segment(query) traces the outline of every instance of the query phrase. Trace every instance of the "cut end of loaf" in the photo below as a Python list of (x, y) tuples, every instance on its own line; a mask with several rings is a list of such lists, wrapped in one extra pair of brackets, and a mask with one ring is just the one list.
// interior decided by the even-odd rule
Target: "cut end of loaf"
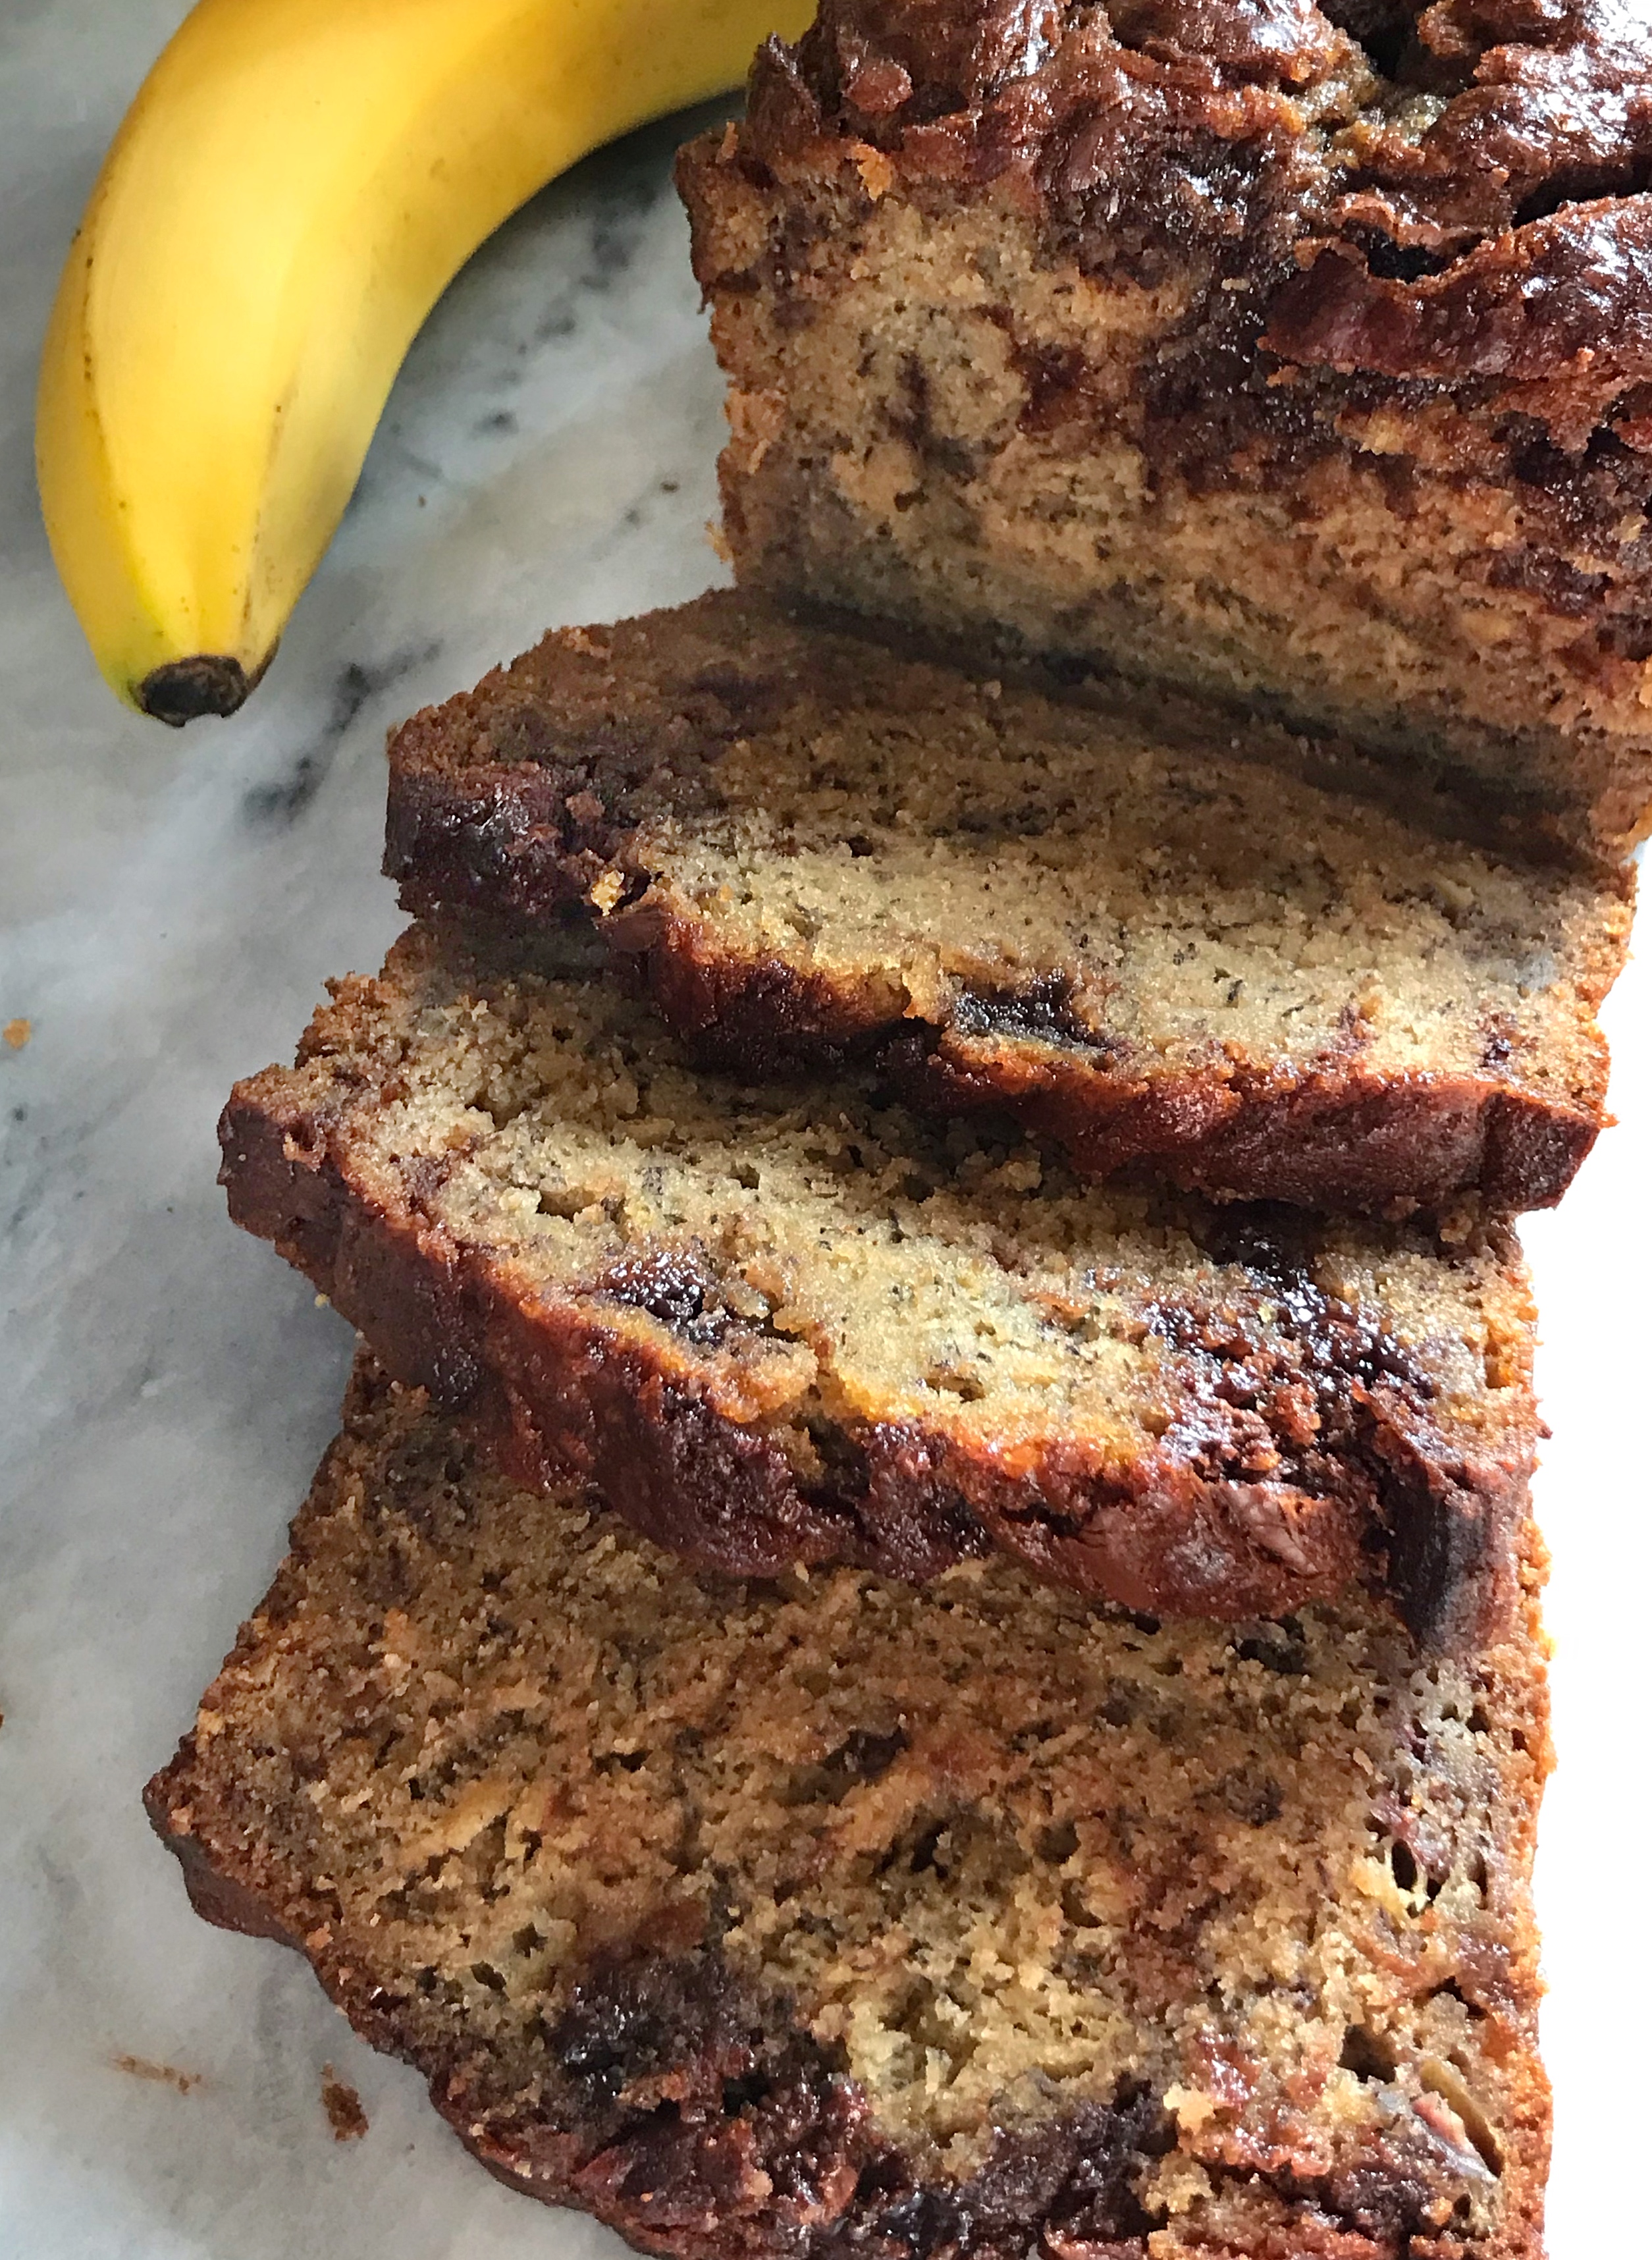
[[(1443, 769), (1535, 834), (1620, 855), (1652, 820), (1652, 478), (1645, 412), (1649, 72), (1643, 42), (1606, 6), (1579, 6), (1539, 25), (1527, 9), (1390, 10), (1362, 44), (1319, 9), (1055, 8), (1026, 39), (1005, 13), (938, 11), (894, 0), (832, 0), (800, 45), (763, 51), (742, 125), (690, 146), (680, 172), (731, 404), (723, 476), (727, 535), (741, 584), (842, 604), (940, 633), (1176, 682), (1359, 737), (1426, 786)], [(1548, 91), (1561, 76), (1569, 89), (1563, 130)]]

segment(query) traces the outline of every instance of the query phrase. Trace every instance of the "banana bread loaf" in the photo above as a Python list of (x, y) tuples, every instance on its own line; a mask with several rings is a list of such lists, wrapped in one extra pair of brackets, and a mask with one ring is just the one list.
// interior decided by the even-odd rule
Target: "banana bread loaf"
[(694, 2260), (1539, 2260), (1549, 2106), (1536, 2049), (1537, 1966), (1527, 1877), (1548, 1744), (1534, 1563), (1510, 1636), (1470, 1663), (1420, 1656), (1384, 1615), (1355, 1601), (1219, 1630), (1128, 1617), (1036, 1584), (1007, 1562), (959, 1564), (922, 1593), (848, 1569), (758, 1584), (702, 1580), (569, 1494), (527, 1496), (486, 1470), (425, 1400), (365, 1367), (281, 1570), (147, 1804), (208, 1919), (298, 1947), (361, 2035), (426, 2075), (436, 2106), (479, 2158), (518, 2189), (593, 2212), (646, 2250)]
[(531, 1482), (585, 1477), (633, 1523), (698, 1562), (751, 1575), (840, 1558), (916, 1579), (999, 1544), (1055, 1577), (1140, 1607), (1226, 1616), (1272, 1613), (1363, 1582), (1441, 1645), (1486, 1637), (1508, 1614), (1510, 1536), (1523, 1516), (1534, 1440), (1529, 1292), (1511, 1233), (1462, 1223), (1454, 1245), (1412, 1226), (1325, 1222), (1299, 1209), (1212, 1208), (1185, 1194), (1083, 1185), (985, 1119), (926, 1127), (863, 1074), (792, 1091), (694, 1069), (649, 1008), (603, 981), (472, 959), (460, 940), (414, 927), (375, 980), (346, 979), (311, 1026), (294, 1069), (272, 1069), (236, 1087), (220, 1128), (232, 1215), (278, 1246), (359, 1327), (392, 1371), (468, 1411)]
[(1558, 1199), (1601, 1122), (1606, 1060), (1593, 1011), (1622, 963), (1633, 893), (1629, 872), (1547, 866), (1462, 845), (1349, 794), (1344, 759), (1334, 791), (1264, 765), (1283, 733), (1189, 711), (1104, 712), (918, 661), (721, 591), (668, 613), (555, 635), (468, 694), (416, 717), (392, 737), (386, 868), (416, 915), (461, 912), (540, 923), (583, 904), (614, 948), (637, 954), (671, 1023), (757, 1072), (792, 1057), (895, 1046), (912, 1096), (955, 1112), (973, 1102), (1008, 1105), (1093, 1175), (1146, 1155), (1176, 1181), (1215, 1193), (1341, 1206), (1442, 1205), (1469, 1190), (1509, 1211)]
[(795, 50), (772, 41), (755, 62), (746, 121), (692, 144), (680, 170), (718, 351), (730, 376), (732, 439), (722, 464), (728, 541), (741, 579), (910, 619), (976, 643), (998, 634), (1083, 662), (1106, 661), (1355, 730), (1427, 773), (1443, 755), (1537, 826), (1618, 848), (1644, 833), (1652, 812), (1652, 58), (1645, 10), (1613, 0), (830, 0)]

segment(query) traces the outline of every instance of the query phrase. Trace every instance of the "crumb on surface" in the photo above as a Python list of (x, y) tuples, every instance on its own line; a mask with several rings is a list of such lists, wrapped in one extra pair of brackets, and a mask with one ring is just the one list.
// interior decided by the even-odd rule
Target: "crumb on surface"
[(204, 2083), (204, 2076), (185, 2071), (178, 2068), (127, 2053), (121, 2053), (112, 2058), (113, 2068), (141, 2080), (170, 2085), (182, 2096)]
[(13, 1050), (21, 1050), (30, 1041), (33, 1031), (32, 1022), (28, 1018), (16, 1017), (5, 1023), (0, 1033), (6, 1045)]
[(320, 2097), (335, 2141), (341, 2143), (361, 2139), (368, 2131), (369, 2122), (356, 2090), (338, 2078), (331, 2063), (324, 2065)]

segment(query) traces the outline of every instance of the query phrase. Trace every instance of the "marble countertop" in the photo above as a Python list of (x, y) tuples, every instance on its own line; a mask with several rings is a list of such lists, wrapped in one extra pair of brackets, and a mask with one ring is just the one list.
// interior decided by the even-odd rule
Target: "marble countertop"
[[(378, 869), (385, 726), (564, 622), (606, 618), (690, 596), (719, 574), (706, 538), (722, 411), (668, 169), (678, 128), (639, 135), (540, 197), (465, 271), (414, 348), (349, 513), (266, 683), (243, 716), (171, 734), (118, 709), (97, 678), (54, 579), (33, 499), (30, 422), (37, 345), (62, 253), (118, 116), (182, 8), (152, 0), (8, 0), (0, 24), (0, 1022), (27, 1019), (32, 1039), (0, 1062), (0, 2260), (482, 2260), (620, 2251), (605, 2232), (496, 2187), (435, 2121), (412, 2074), (358, 2045), (296, 1956), (202, 1926), (137, 1802), (282, 1552), (284, 1526), (332, 1430), (351, 1348), (347, 1328), (264, 1248), (229, 1228), (215, 1184), (215, 1116), (233, 1076), (289, 1052), (328, 973), (375, 966), (400, 921)], [(1627, 2249), (1624, 2190), (1641, 2139), (1640, 2049), (1652, 2017), (1641, 1913), (1647, 1838), (1639, 1674), (1652, 1568), (1652, 1477), (1627, 1416), (1643, 1388), (1652, 1249), (1652, 975), (1633, 967), (1610, 1005), (1619, 1117), (1562, 1211), (1527, 1226), (1543, 1312), (1542, 1390), (1551, 1427), (1540, 1505), (1551, 1544), (1559, 1767), (1546, 1811), (1540, 1881), (1550, 1984), (1545, 2039), (1558, 2094), (1550, 2251), (1559, 2260)], [(335, 2144), (319, 2100), (325, 2063), (360, 2091), (371, 2126), (363, 2141)]]

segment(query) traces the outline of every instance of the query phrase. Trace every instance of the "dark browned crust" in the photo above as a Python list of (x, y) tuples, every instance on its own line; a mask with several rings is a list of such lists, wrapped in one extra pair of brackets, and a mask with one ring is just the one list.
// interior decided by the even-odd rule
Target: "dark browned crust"
[(1357, 1060), (1298, 1076), (1168, 1077), (1097, 1096), (1105, 1077), (1053, 1061), (1033, 1079), (1013, 1055), (983, 1068), (978, 1055), (958, 1060), (947, 1036), (913, 1061), (916, 1089), (933, 1110), (1011, 1105), (1035, 1134), (1057, 1142), (1083, 1173), (1100, 1177), (1139, 1158), (1151, 1158), (1179, 1185), (1222, 1196), (1283, 1200), (1319, 1208), (1389, 1209), (1400, 1201), (1437, 1210), (1472, 1191), (1505, 1212), (1550, 1206), (1560, 1199), (1595, 1142), (1602, 1118), (1509, 1090), (1494, 1077), (1426, 1074), (1398, 1078), (1362, 1070)]
[[(1652, 375), (1652, 278), (1644, 188), (1652, 154), (1652, 55), (1612, 0), (1568, 0), (1550, 9), (1520, 0), (1393, 0), (1376, 32), (1355, 8), (1304, 0), (1115, 0), (1103, 11), (1055, 0), (1030, 11), (996, 0), (829, 0), (796, 49), (772, 39), (755, 59), (742, 146), (752, 164), (783, 172), (850, 144), (877, 150), (912, 179), (958, 188), (1012, 181), (1086, 268), (1146, 274), (1198, 244), (1284, 295), (1269, 350), (1280, 360), (1402, 378), (1490, 377), (1560, 389), (1582, 375), (1614, 393)], [(1367, 276), (1373, 321), (1352, 327), (1332, 314), (1349, 286), (1325, 254)], [(1437, 105), (1420, 131), (1394, 114), (1399, 102), (1423, 96)], [(1184, 181), (1220, 177), (1222, 198), (1176, 194)], [(1526, 396), (1533, 417), (1559, 404)]]
[[(768, 1577), (791, 1564), (844, 1561), (919, 1582), (962, 1558), (1004, 1547), (1052, 1580), (1154, 1613), (1231, 1619), (1277, 1614), (1362, 1582), (1387, 1597), (1413, 1634), (1449, 1648), (1491, 1636), (1513, 1606), (1513, 1535), (1525, 1515), (1538, 1425), (1529, 1387), (1494, 1436), (1453, 1434), (1434, 1415), (1427, 1384), (1362, 1315), (1330, 1302), (1250, 1212), (1233, 1211), (1225, 1227), (1235, 1248), (1269, 1267), (1282, 1318), (1248, 1342), (1229, 1314), (1191, 1305), (1148, 1313), (1155, 1330), (1212, 1362), (1208, 1381), (1189, 1383), (1184, 1412), (1129, 1463), (1100, 1465), (1076, 1443), (1048, 1438), (1012, 1456), (974, 1452), (959, 1436), (914, 1420), (835, 1427), (824, 1449), (833, 1480), (806, 1489), (779, 1441), (715, 1411), (700, 1387), (697, 1361), (615, 1331), (602, 1298), (546, 1290), (487, 1251), (459, 1242), (403, 1191), (394, 1208), (358, 1178), (337, 1122), (294, 1097), (290, 1078), (275, 1069), (236, 1086), (218, 1127), (231, 1215), (240, 1226), (271, 1241), (361, 1330), (390, 1373), (462, 1414), (519, 1479), (542, 1488), (572, 1478), (588, 1483), (634, 1527), (699, 1566)], [(1256, 1424), (1278, 1401), (1270, 1477), (1253, 1473)], [(1318, 1400), (1312, 1439), (1293, 1432), (1295, 1391)], [(670, 1284), (625, 1291), (667, 1316)]]
[(1641, 382), (1652, 369), (1652, 206), (1643, 198), (1614, 198), (1577, 207), (1477, 246), (1443, 273), (1405, 285), (1374, 274), (1343, 245), (1317, 252), (1312, 264), (1281, 290), (1262, 347), (1285, 359), (1350, 371), (1448, 381), (1483, 377), (1529, 384), (1565, 374), (1612, 388)]
[[(590, 1949), (520, 2043), (500, 2045), (386, 1956), (372, 1929), (354, 1935), (336, 1881), (282, 1846), (254, 1803), (223, 1799), (197, 1738), (225, 1731), (210, 1690), (198, 1723), (143, 1791), (147, 1817), (179, 1865), (193, 1909), (212, 1925), (304, 1954), (328, 1996), (368, 2046), (409, 2063), (427, 2082), (435, 2107), (476, 2157), (508, 2187), (594, 2214), (641, 2250), (680, 2260), (1146, 2260), (1154, 2222), (1134, 2197), (1133, 2172), (1175, 2146), (1163, 2099), (1139, 2080), (1012, 2137), (1001, 2132), (983, 2164), (965, 2181), (940, 2180), (892, 2139), (836, 2046), (819, 2041), (772, 1978), (729, 1961), (712, 1935), (688, 1942), (658, 1911), (637, 1910), (634, 1935)], [(1380, 2141), (1354, 2170), (1317, 2174), (1286, 2146), (1231, 2162), (1251, 2216), (1231, 2241), (1177, 2242), (1216, 2260), (1539, 2260), (1550, 2121), (1548, 2093), (1535, 2052), (1535, 1945), (1528, 1900), (1536, 1797), (1511, 1806), (1502, 1847), (1514, 1894), (1508, 1943), (1463, 1952), (1450, 1989), (1497, 2024), (1519, 2065), (1510, 2097), (1507, 2211), (1493, 2238), (1468, 2240), (1427, 2225), (1430, 2188)], [(225, 1670), (280, 1655), (283, 1627), (304, 1597), (307, 1557), (333, 1512), (380, 1513), (353, 1451), (388, 1412), (394, 1438), (397, 1393), (361, 1355), (347, 1397), (345, 1432), (325, 1455), (273, 1587), (241, 1631)], [(1526, 1771), (1539, 1787), (1551, 1763), (1536, 1597), (1544, 1563), (1529, 1523), (1520, 1541), (1520, 1613), (1500, 1691)]]
[[(1027, 11), (1000, 0), (827, 0), (796, 48), (772, 40), (754, 61), (744, 125), (687, 148), (680, 174), (719, 347), (739, 385), (763, 384), (733, 345), (740, 300), (771, 286), (783, 301), (819, 238), (853, 227), (887, 193), (934, 215), (988, 197), (1034, 227), (1049, 264), (1141, 284), (1191, 277), (1193, 303), (1153, 355), (1131, 411), (1149, 486), (1311, 494), (1313, 468), (1356, 455), (1367, 418), (1418, 431), (1418, 451), (1387, 461), (1396, 542), (1404, 547), (1416, 482), (1506, 493), (1518, 531), (1498, 554), (1461, 569), (1491, 592), (1512, 589), (1567, 626), (1567, 667), (1598, 688), (1614, 719), (1493, 728), (1449, 708), (1347, 717), (1408, 765), (1455, 748), (1524, 821), (1620, 854), (1652, 821), (1652, 735), (1634, 725), (1640, 666), (1652, 648), (1652, 544), (1648, 527), (1652, 434), (1652, 46), (1612, 0), (1338, 0), (1119, 1), (1101, 9), (1056, 0)], [(802, 592), (821, 577), (822, 527), (792, 535), (822, 504), (797, 493), (790, 446), (724, 456), (726, 522), (740, 578)], [(1078, 351), (1055, 357), (1028, 338), (1029, 417), (1082, 424), (1095, 410)], [(716, 247), (721, 167), (772, 204), (773, 238), (734, 256)], [(1079, 641), (1126, 663), (1133, 644), (1128, 608), (1089, 599)], [(1289, 706), (1312, 721), (1345, 705), (1334, 678), (1317, 699), (1300, 685)], [(1190, 652), (1184, 678), (1221, 688), (1221, 663)], [(807, 324), (815, 276), (777, 318)]]
[[(1570, 1107), (1490, 1075), (1380, 1075), (1351, 1053), (1308, 1068), (1148, 1074), (1114, 1066), (1103, 1045), (1017, 1041), (1015, 999), (981, 999), (983, 1027), (962, 1030), (956, 1021), (914, 1034), (911, 1019), (868, 1022), (861, 996), (816, 975), (802, 976), (779, 958), (744, 959), (715, 949), (701, 928), (681, 918), (625, 920), (605, 921), (612, 948), (638, 955), (647, 986), (670, 1026), (717, 1057), (760, 1076), (867, 1049), (889, 1063), (911, 1102), (939, 1115), (1006, 1108), (1092, 1178), (1144, 1162), (1180, 1188), (1242, 1200), (1282, 1201), (1327, 1210), (1442, 1209), (1470, 1193), (1505, 1214), (1558, 1203), (1594, 1144), (1606, 1116), (1604, 1076), (1591, 1104)], [(453, 896), (404, 887), (404, 905), (426, 916), (455, 906)], [(1007, 1005), (997, 1028), (987, 1014)]]
[[(719, 591), (676, 613), (654, 614), (602, 633), (612, 647), (606, 665), (622, 677), (629, 648), (685, 637), (684, 676), (654, 714), (602, 711), (603, 669), (586, 657), (584, 631), (549, 638), (534, 655), (391, 733), (384, 869), (410, 913), (431, 920), (457, 914), (505, 928), (553, 925), (590, 909), (587, 891), (600, 874), (623, 883), (597, 927), (609, 949), (640, 975), (673, 1029), (756, 1076), (862, 1055), (889, 1057), (912, 1101), (940, 1113), (1007, 1106), (1091, 1176), (1146, 1161), (1179, 1186), (1219, 1196), (1337, 1209), (1442, 1208), (1471, 1192), (1505, 1213), (1557, 1203), (1591, 1149), (1605, 1119), (1606, 1049), (1595, 1031), (1591, 1078), (1564, 1099), (1516, 1080), (1517, 1071), (1379, 1073), (1353, 1044), (1298, 1067), (1256, 1059), (1170, 1073), (1088, 1026), (1062, 1019), (1058, 997), (964, 996), (948, 1021), (920, 1026), (892, 1008), (887, 988), (730, 949), (674, 895), (642, 844), (641, 825), (662, 808), (692, 813), (714, 794), (717, 759), (733, 735), (757, 728), (797, 688), (763, 653), (763, 639), (817, 673), (824, 708), (890, 661), (880, 645), (790, 624), (760, 601)], [(1604, 898), (1631, 899), (1633, 875), (1611, 868), (1595, 875)], [(1602, 995), (1621, 963), (1625, 933), (1597, 971)], [(687, 665), (703, 645), (726, 647), (725, 664)], [(1172, 711), (1164, 726), (1190, 733), (1205, 717)]]

